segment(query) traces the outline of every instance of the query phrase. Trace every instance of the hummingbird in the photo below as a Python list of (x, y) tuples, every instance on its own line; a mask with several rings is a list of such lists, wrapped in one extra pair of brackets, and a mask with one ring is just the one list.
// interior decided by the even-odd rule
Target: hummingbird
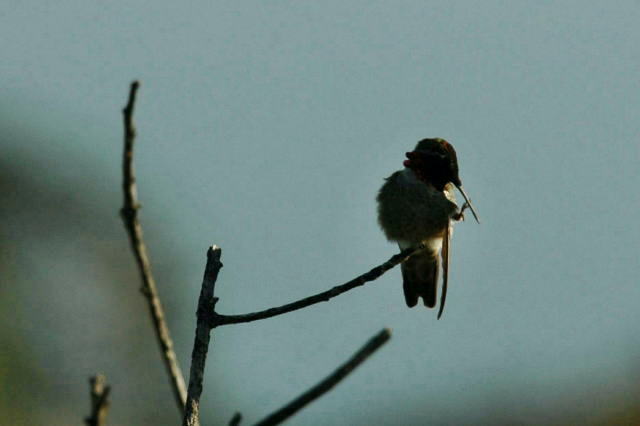
[[(440, 306), (437, 318), (440, 319), (445, 305), (448, 281), (450, 242), (453, 229), (453, 223), (464, 219), (464, 212), (468, 207), (479, 224), (479, 219), (470, 199), (464, 190), (459, 175), (457, 156), (453, 146), (442, 138), (427, 138), (418, 142), (414, 150), (406, 153), (406, 159), (403, 163), (404, 169), (394, 172), (383, 184), (377, 196), (378, 210), (378, 221), (388, 240), (397, 242), (401, 250), (423, 246), (420, 251), (401, 264), (405, 300), (408, 307), (415, 307), (420, 296), (425, 306), (432, 308), (436, 306), (437, 288), (440, 265), (441, 263), (443, 280)], [(465, 201), (461, 208), (457, 206), (453, 187), (458, 189)]]

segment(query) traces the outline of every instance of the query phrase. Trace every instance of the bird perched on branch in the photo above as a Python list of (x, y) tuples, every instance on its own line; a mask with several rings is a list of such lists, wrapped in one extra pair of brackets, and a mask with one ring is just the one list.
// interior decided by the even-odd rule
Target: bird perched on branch
[[(387, 238), (398, 243), (401, 249), (413, 248), (422, 245), (423, 249), (411, 257), (401, 265), (405, 301), (409, 307), (415, 306), (420, 296), (425, 306), (432, 308), (436, 306), (437, 288), (440, 265), (442, 261), (443, 279), (441, 299), (438, 320), (441, 316), (445, 305), (448, 277), (450, 239), (452, 231), (452, 222), (464, 219), (463, 212), (468, 207), (479, 224), (479, 219), (462, 185), (458, 172), (458, 165), (456, 153), (452, 145), (442, 138), (428, 138), (420, 141), (413, 152), (407, 152), (403, 170), (397, 171), (387, 178), (377, 195), (378, 209), (378, 220)], [(455, 185), (465, 200), (462, 209), (458, 209), (453, 191)]]

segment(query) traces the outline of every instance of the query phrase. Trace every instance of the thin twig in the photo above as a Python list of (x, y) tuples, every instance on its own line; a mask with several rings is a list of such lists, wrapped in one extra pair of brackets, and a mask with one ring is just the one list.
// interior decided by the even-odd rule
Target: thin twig
[(162, 356), (172, 385), (173, 393), (181, 415), (184, 415), (184, 410), (187, 392), (183, 375), (177, 361), (169, 331), (155, 281), (153, 277), (146, 247), (143, 241), (143, 233), (138, 217), (139, 206), (133, 163), (133, 150), (136, 133), (133, 117), (134, 107), (139, 83), (135, 81), (131, 83), (128, 102), (123, 110), (124, 126), (123, 182), (124, 200), (124, 205), (120, 212), (130, 239), (131, 246), (141, 273), (142, 283), (141, 290), (147, 300), (157, 339), (160, 346)]
[(279, 424), (303, 408), (308, 404), (330, 390), (390, 339), (391, 334), (389, 329), (383, 329), (373, 337), (356, 353), (345, 363), (319, 383), (282, 408), (278, 410), (256, 424), (256, 426), (269, 426)]
[(110, 386), (106, 385), (106, 376), (99, 374), (90, 378), (91, 410), (91, 415), (85, 418), (85, 422), (87, 426), (104, 426), (106, 423), (106, 417), (109, 406), (109, 401), (108, 399), (110, 391)]
[(337, 296), (352, 289), (363, 285), (368, 282), (376, 280), (386, 272), (404, 261), (424, 248), (421, 244), (419, 247), (406, 249), (395, 255), (382, 264), (359, 276), (344, 284), (336, 286), (328, 290), (285, 305), (264, 310), (252, 313), (237, 315), (224, 315), (213, 313), (211, 328), (224, 325), (250, 322), (265, 319), (307, 307), (314, 304), (328, 301), (332, 298)]
[(207, 252), (207, 260), (200, 294), (198, 302), (197, 315), (197, 323), (194, 344), (193, 348), (186, 409), (183, 421), (183, 426), (196, 426), (200, 424), (199, 415), (199, 402), (203, 387), (203, 380), (211, 329), (210, 324), (217, 300), (214, 296), (215, 285), (219, 271), (223, 265), (220, 260), (221, 256), (221, 249), (216, 246), (211, 246)]

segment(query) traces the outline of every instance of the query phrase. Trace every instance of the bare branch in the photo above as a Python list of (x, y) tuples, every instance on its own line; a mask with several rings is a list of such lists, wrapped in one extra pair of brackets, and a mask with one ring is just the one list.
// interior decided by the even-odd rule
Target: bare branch
[(269, 426), (279, 424), (303, 408), (308, 404), (321, 396), (330, 390), (367, 359), (371, 355), (390, 339), (391, 334), (389, 329), (383, 329), (373, 337), (357, 352), (345, 363), (319, 383), (282, 408), (278, 410), (256, 424), (256, 426)]
[(146, 247), (143, 240), (143, 233), (138, 217), (139, 206), (133, 163), (133, 150), (136, 133), (133, 117), (134, 107), (139, 83), (135, 81), (131, 83), (128, 102), (123, 110), (124, 126), (123, 182), (124, 205), (120, 212), (141, 274), (142, 282), (141, 290), (147, 301), (155, 332), (166, 368), (170, 378), (175, 399), (181, 414), (183, 416), (187, 392), (183, 375), (177, 361), (168, 327), (165, 320), (164, 311), (152, 273)]
[(264, 319), (280, 315), (303, 308), (317, 303), (329, 301), (331, 299), (354, 288), (361, 286), (368, 282), (376, 280), (386, 272), (404, 261), (425, 247), (421, 245), (417, 247), (406, 249), (391, 257), (389, 260), (354, 279), (344, 284), (336, 286), (328, 290), (279, 307), (276, 307), (252, 313), (239, 315), (224, 315), (213, 313), (211, 328), (224, 325), (250, 322)]
[[(405, 250), (393, 256), (389, 260), (352, 280), (329, 290), (282, 306), (242, 315), (220, 315), (214, 311), (217, 300), (214, 296), (215, 283), (221, 266), (221, 250), (214, 246), (207, 251), (207, 263), (198, 305), (196, 334), (194, 342), (188, 392), (177, 360), (152, 272), (138, 216), (139, 205), (133, 163), (133, 150), (136, 133), (133, 117), (135, 102), (139, 83), (135, 80), (131, 85), (127, 104), (123, 110), (124, 126), (123, 180), (124, 202), (121, 213), (140, 272), (142, 280), (141, 290), (147, 300), (156, 335), (167, 371), (170, 378), (175, 399), (182, 414), (184, 426), (195, 426), (200, 424), (199, 415), (199, 400), (202, 392), (204, 371), (210, 338), (211, 329), (218, 326), (256, 321), (287, 313), (329, 300), (354, 288), (375, 280), (391, 269), (423, 249), (423, 245)], [(292, 415), (310, 402), (329, 390), (390, 338), (389, 330), (383, 330), (358, 352), (354, 357), (319, 384), (282, 409), (263, 420), (260, 424), (277, 424)], [(238, 425), (242, 417), (237, 413), (231, 420), (231, 424)]]
[(202, 392), (204, 372), (211, 330), (210, 324), (217, 300), (214, 296), (215, 285), (219, 271), (223, 266), (220, 260), (221, 256), (221, 248), (212, 245), (207, 252), (207, 260), (200, 294), (198, 302), (197, 315), (197, 323), (194, 344), (193, 348), (186, 409), (183, 421), (183, 426), (196, 426), (200, 424), (199, 415), (199, 400)]
[(106, 376), (99, 374), (90, 378), (91, 409), (91, 413), (89, 417), (85, 418), (85, 422), (87, 426), (104, 426), (106, 423), (106, 417), (109, 406), (109, 402), (108, 398), (110, 391), (110, 386), (106, 385)]

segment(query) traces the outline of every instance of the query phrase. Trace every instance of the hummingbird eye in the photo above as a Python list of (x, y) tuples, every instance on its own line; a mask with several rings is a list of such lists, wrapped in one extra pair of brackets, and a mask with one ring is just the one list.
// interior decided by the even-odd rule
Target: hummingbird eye
[(405, 154), (407, 158), (403, 163), (404, 166), (413, 169), (417, 169), (424, 165), (422, 160), (421, 155), (416, 152), (406, 152)]

